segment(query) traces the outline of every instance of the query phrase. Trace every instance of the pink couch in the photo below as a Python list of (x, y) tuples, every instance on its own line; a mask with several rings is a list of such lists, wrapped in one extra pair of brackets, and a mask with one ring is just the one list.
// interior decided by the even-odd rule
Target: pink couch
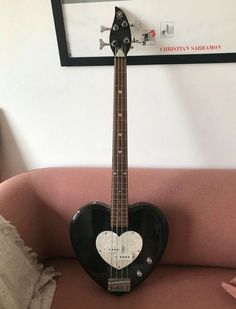
[(70, 243), (68, 231), (71, 218), (78, 209), (89, 201), (98, 200), (109, 204), (110, 198), (111, 169), (65, 168), (50, 168), (36, 170), (16, 176), (0, 184), (0, 214), (16, 226), (25, 242), (39, 254), (40, 260), (53, 264), (58, 271), (62, 272), (62, 276), (57, 279), (57, 288), (52, 307), (53, 309), (102, 308), (123, 309), (130, 308), (171, 309), (175, 308), (188, 309), (236, 309), (236, 300), (228, 294), (221, 286), (221, 281), (228, 281), (236, 275), (236, 170), (189, 170), (167, 169), (129, 169), (129, 200), (130, 204), (141, 201), (151, 202), (159, 206), (165, 214), (169, 222), (170, 232), (169, 242), (161, 263), (146, 281), (131, 293), (121, 297), (116, 297), (107, 293), (88, 277), (75, 259)]

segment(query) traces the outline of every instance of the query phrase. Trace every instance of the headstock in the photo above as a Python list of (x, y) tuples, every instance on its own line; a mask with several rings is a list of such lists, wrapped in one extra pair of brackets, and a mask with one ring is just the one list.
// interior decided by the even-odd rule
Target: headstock
[(110, 36), (110, 46), (115, 57), (119, 49), (121, 49), (126, 57), (131, 47), (131, 32), (129, 23), (127, 18), (123, 11), (119, 8), (115, 6), (115, 15), (113, 24), (111, 29)]

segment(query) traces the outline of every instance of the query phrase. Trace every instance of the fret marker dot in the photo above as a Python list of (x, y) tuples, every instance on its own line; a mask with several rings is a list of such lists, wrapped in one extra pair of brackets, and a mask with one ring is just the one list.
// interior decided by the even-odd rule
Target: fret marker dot
[(121, 93), (124, 91), (120, 90), (118, 92), (119, 94), (123, 94)]
[(119, 135), (121, 138), (122, 134), (123, 133), (118, 133), (118, 137)]
[(118, 153), (121, 154), (122, 152), (122, 150), (119, 150)]
[(122, 117), (122, 113), (119, 113), (118, 116), (121, 117)]

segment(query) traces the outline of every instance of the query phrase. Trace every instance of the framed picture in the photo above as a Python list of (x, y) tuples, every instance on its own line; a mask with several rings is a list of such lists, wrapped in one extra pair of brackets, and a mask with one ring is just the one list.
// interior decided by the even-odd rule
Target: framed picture
[(120, 7), (125, 12), (131, 26), (132, 38), (132, 48), (129, 53), (128, 64), (163, 64), (198, 63), (236, 62), (236, 16), (236, 0), (200, 0), (196, 1), (183, 0), (179, 1), (173, 0), (121, 0), (117, 1), (111, 0), (51, 0), (58, 44), (61, 64), (63, 66), (113, 65), (113, 55), (108, 43), (109, 41), (110, 28), (113, 22), (115, 10), (115, 6)]

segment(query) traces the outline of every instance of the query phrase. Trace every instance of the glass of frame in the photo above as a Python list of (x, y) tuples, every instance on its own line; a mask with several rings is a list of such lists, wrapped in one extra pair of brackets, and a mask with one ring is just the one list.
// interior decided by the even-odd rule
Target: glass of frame
[(51, 0), (61, 63), (62, 66), (101, 65), (113, 65), (113, 57), (110, 47), (105, 44), (109, 42), (110, 29), (114, 16), (115, 5), (119, 7), (126, 13), (131, 25), (133, 48), (128, 55), (128, 64), (167, 64), (192, 63), (236, 62), (236, 17), (236, 0), (201, 0), (195, 1), (183, 0), (179, 1), (173, 0), (122, 0), (118, 1), (108, 0)]

